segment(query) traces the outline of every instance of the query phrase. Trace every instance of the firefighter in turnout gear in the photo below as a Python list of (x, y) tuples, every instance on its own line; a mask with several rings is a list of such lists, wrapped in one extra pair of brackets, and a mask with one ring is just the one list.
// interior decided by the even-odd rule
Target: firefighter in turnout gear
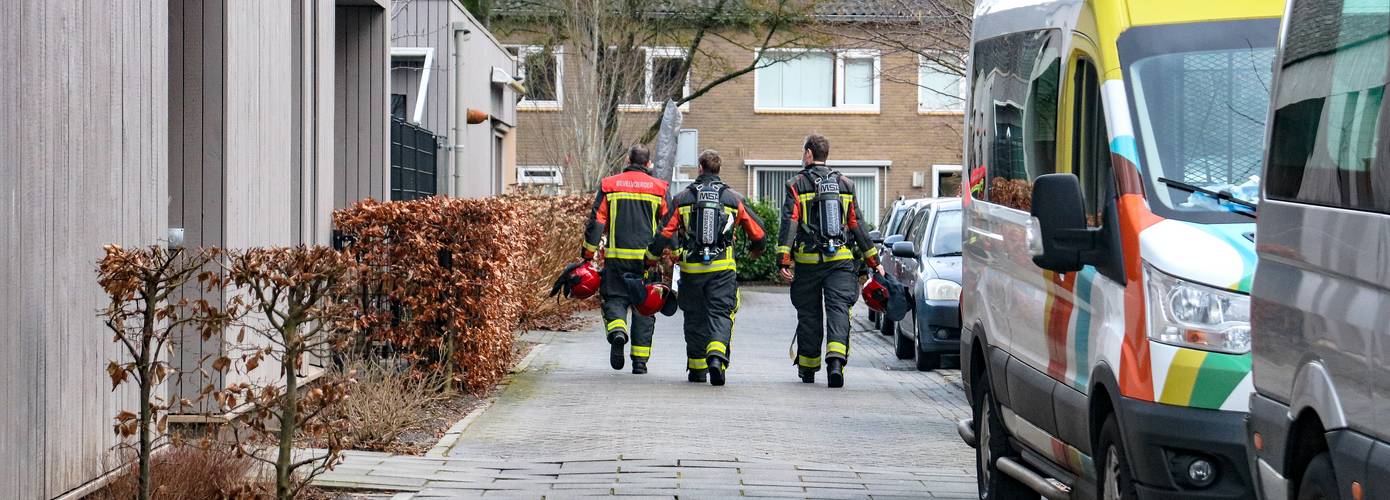
[(867, 267), (882, 272), (877, 259), (878, 251), (867, 236), (853, 183), (825, 165), (829, 150), (828, 140), (819, 134), (806, 138), (803, 149), (803, 169), (788, 182), (781, 214), (780, 239), (778, 247), (780, 274), (791, 281), (791, 300), (799, 315), (796, 333), (797, 355), (795, 359), (801, 381), (812, 384), (822, 364), (822, 344), (824, 340), (828, 383), (829, 387), (842, 387), (844, 382), (843, 368), (848, 359), (850, 325), (849, 310), (859, 296), (855, 257), (861, 254)]
[(704, 382), (707, 376), (711, 385), (724, 386), (731, 353), (732, 330), (740, 302), (734, 253), (734, 227), (741, 227), (750, 239), (750, 255), (756, 259), (764, 251), (766, 234), (762, 222), (744, 201), (744, 196), (725, 185), (719, 176), (722, 160), (716, 151), (706, 150), (699, 155), (699, 175), (688, 188), (674, 195), (671, 202), (673, 207), (648, 254), (648, 264), (654, 266), (667, 246), (673, 247), (681, 269), (678, 296), (679, 306), (684, 312), (684, 329), (690, 382)]
[(666, 219), (668, 183), (650, 176), (650, 152), (642, 146), (634, 146), (629, 153), (629, 164), (621, 173), (602, 179), (587, 225), (582, 252), (584, 260), (592, 260), (605, 238), (603, 280), (600, 289), (603, 300), (602, 313), (610, 347), (610, 363), (614, 370), (622, 369), (625, 361), (624, 345), (631, 341), (632, 373), (638, 374), (646, 373), (654, 333), (655, 317), (638, 314), (633, 307), (641, 297), (633, 297), (627, 280), (647, 277), (644, 258), (657, 230), (658, 221)]

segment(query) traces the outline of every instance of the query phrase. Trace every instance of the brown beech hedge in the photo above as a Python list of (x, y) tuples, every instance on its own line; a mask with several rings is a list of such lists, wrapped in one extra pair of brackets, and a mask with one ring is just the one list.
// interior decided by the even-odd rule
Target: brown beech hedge
[(396, 202), (366, 200), (334, 214), (334, 224), (343, 238), (347, 254), (365, 267), (357, 296), (360, 326), (371, 345), (385, 346), (424, 370), (444, 374), (469, 391), (483, 391), (493, 386), (506, 372), (511, 362), (513, 333), (531, 311), (543, 311), (542, 290), (567, 261), (577, 258), (579, 232), (588, 211), (583, 197), (547, 197), (518, 195), (476, 199), (433, 198)]

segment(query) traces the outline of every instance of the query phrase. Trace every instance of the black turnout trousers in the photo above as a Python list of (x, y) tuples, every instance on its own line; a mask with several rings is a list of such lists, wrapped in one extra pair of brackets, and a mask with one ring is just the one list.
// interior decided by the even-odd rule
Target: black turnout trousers
[(821, 365), (822, 341), (825, 345), (827, 358), (848, 359), (850, 325), (849, 310), (857, 300), (859, 291), (855, 272), (856, 261), (848, 259), (814, 264), (797, 263), (790, 289), (791, 301), (797, 311), (798, 321), (796, 331), (797, 353), (797, 363), (800, 367), (818, 369)]
[(724, 270), (705, 273), (681, 273), (678, 303), (684, 314), (684, 330), (687, 354), (687, 367), (692, 370), (705, 369), (707, 357), (718, 357), (727, 363), (730, 358), (732, 330), (740, 302), (736, 270)]
[(636, 361), (645, 361), (649, 358), (654, 334), (655, 317), (642, 315), (636, 312), (633, 301), (628, 295), (623, 279), (625, 274), (643, 276), (647, 269), (641, 260), (606, 259), (601, 293), (603, 298), (602, 311), (606, 331), (610, 339), (617, 331), (626, 335), (631, 343), (630, 357)]

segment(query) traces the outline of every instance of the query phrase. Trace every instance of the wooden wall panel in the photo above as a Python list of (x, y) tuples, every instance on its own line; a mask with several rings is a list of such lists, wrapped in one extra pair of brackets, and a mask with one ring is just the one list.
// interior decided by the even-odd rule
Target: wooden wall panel
[(389, 105), (387, 72), (389, 28), (384, 10), (376, 7), (336, 6), (335, 11), (336, 62), (335, 67), (335, 140), (341, 145), (336, 156), (335, 208), (345, 207), (358, 200), (369, 197), (383, 200), (387, 195), (388, 161), (386, 144), (389, 137)]
[(0, 229), (6, 236), (0, 246), (0, 280), (8, 285), (0, 295), (0, 337), (4, 337), (0, 363), (0, 413), (6, 429), (0, 437), (0, 498), (47, 499), (79, 487), (117, 464), (106, 454), (116, 442), (109, 425), (116, 411), (135, 407), (133, 388), (110, 392), (104, 364), (122, 355), (94, 313), (104, 301), (93, 271), (105, 243), (140, 246), (157, 243), (167, 225), (165, 179), (167, 172), (165, 78), (166, 0), (123, 0), (116, 2), (88, 2), (77, 0), (19, 0), (0, 22), (0, 91), (0, 175), (10, 181), (0, 186)]
[[(166, 140), (171, 160), (168, 188), (171, 194), (170, 226), (184, 228), (186, 247), (220, 247), (225, 245), (224, 214), (226, 130), (225, 59), (227, 5), (225, 0), (186, 1), (168, 3), (169, 45), (168, 53), (170, 72), (167, 81), (167, 101), (172, 112), (168, 113), (171, 126)], [(213, 339), (204, 342), (196, 332), (182, 332), (176, 346), (174, 367), (190, 375), (174, 380), (170, 390), (171, 399), (194, 398), (207, 383), (220, 383), (221, 375), (213, 372), (210, 380), (194, 374), (204, 359), (221, 352), (220, 341)], [(222, 293), (204, 293), (191, 286), (187, 293), (215, 302), (223, 299)]]

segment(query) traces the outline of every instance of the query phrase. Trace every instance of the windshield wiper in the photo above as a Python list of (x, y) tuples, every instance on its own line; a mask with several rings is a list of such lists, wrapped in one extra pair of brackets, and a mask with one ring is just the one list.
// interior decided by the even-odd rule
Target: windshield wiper
[(961, 251), (954, 251), (952, 252), (947, 252), (938, 254), (934, 254), (933, 257), (942, 257), (961, 256), (963, 255)]
[(1232, 192), (1226, 190), (1218, 191), (1207, 189), (1183, 182), (1163, 177), (1158, 177), (1158, 181), (1174, 188), (1193, 193), (1200, 193), (1206, 195), (1215, 199), (1219, 202), (1225, 202), (1236, 205), (1241, 206), (1250, 210), (1249, 212), (1234, 210), (1232, 212), (1248, 216), (1253, 218), (1256, 217), (1257, 205), (1253, 203), (1237, 198)]

